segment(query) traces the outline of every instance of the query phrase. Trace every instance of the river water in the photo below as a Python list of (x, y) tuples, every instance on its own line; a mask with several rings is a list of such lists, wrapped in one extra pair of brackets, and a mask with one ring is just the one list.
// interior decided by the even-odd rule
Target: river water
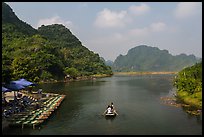
[[(7, 127), (3, 132), (3, 134), (14, 134), (21, 135), (19, 134), (34, 135), (202, 135), (202, 117), (191, 116), (185, 112), (180, 108), (166, 105), (162, 103), (161, 97), (170, 96), (174, 91), (172, 83), (173, 75), (143, 75), (139, 76), (115, 76), (93, 80), (79, 81), (75, 82), (63, 83), (41, 84), (36, 88), (42, 88), (44, 92), (51, 92), (67, 95), (60, 106), (40, 127), (40, 129), (24, 128), (25, 129)], [(106, 107), (112, 101), (119, 115), (112, 119), (107, 119), (102, 115)]]

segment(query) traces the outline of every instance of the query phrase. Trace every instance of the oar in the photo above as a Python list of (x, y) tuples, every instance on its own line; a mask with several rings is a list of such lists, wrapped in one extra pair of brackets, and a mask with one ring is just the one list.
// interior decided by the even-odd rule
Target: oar
[(114, 112), (117, 116), (118, 114), (115, 109)]
[(104, 115), (105, 114), (107, 110), (106, 109), (102, 115)]

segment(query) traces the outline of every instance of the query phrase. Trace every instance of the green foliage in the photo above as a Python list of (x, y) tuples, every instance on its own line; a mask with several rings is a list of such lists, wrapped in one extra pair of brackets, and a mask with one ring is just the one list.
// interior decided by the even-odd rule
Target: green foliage
[(197, 108), (201, 109), (202, 105), (202, 62), (198, 63), (196, 63), (196, 64), (190, 67), (188, 67), (179, 72), (175, 79), (174, 80), (174, 85), (177, 89), (177, 97), (185, 103), (190, 105), (196, 108)]
[(31, 27), (31, 26), (20, 20), (18, 18), (7, 4), (3, 3), (2, 6), (2, 56), (2, 78), (3, 82), (7, 82), (21, 78), (25, 78), (31, 81), (37, 81), (62, 80), (67, 73), (67, 68), (71, 68), (72, 71), (71, 74), (74, 77), (81, 76), (87, 76), (95, 74), (112, 74), (111, 68), (105, 65), (103, 61), (100, 59), (99, 55), (94, 53), (85, 47), (81, 45), (81, 43), (65, 26), (56, 24), (47, 26), (42, 26), (37, 30)]
[(7, 54), (2, 53), (2, 81), (6, 83), (9, 83), (12, 76), (11, 77), (12, 74), (10, 66), (11, 66), (11, 60)]
[(60, 24), (53, 24), (55, 25), (50, 25), (46, 26), (42, 25), (42, 26), (38, 28), (39, 35), (40, 34), (44, 36), (53, 42), (53, 44), (56, 44), (61, 47), (74, 47), (78, 45), (79, 45), (80, 47), (81, 43), (71, 32), (71, 31), (64, 26)]
[(71, 78), (77, 79), (75, 78), (80, 75), (79, 74), (79, 73), (77, 69), (72, 67), (70, 68), (66, 67), (64, 71), (67, 76), (68, 74), (70, 77)]
[(29, 80), (32, 80), (37, 79), (35, 78), (39, 76), (37, 75), (39, 71), (38, 67), (34, 65), (33, 60), (31, 58), (27, 57), (21, 58), (23, 57), (16, 57), (12, 62), (11, 66), (12, 70), (12, 72), (13, 80), (21, 78), (25, 78)]
[(62, 25), (55, 24), (55, 25), (42, 26), (38, 29), (39, 33), (47, 39), (51, 43), (56, 47), (58, 47), (57, 50), (59, 54), (59, 56), (62, 61), (64, 65), (70, 68), (76, 68), (79, 73), (84, 76), (96, 74), (100, 73), (101, 74), (112, 74), (112, 71), (110, 67), (106, 66), (104, 62), (101, 59), (98, 54), (93, 53), (95, 52), (90, 51), (85, 47), (84, 47), (78, 39), (66, 28)]
[(39, 77), (43, 80), (41, 81), (50, 81), (53, 77), (51, 73), (45, 70), (43, 70), (41, 76)]
[(114, 71), (140, 71), (178, 71), (182, 69), (187, 66), (190, 66), (201, 60), (197, 60), (195, 56), (194, 55), (190, 55), (188, 56), (184, 54), (179, 55), (177, 56), (173, 56), (170, 54), (169, 54), (167, 50), (159, 50), (159, 49), (155, 47), (150, 47), (145, 45), (142, 45), (138, 46), (129, 50), (127, 55), (122, 55), (118, 56), (114, 62), (112, 67)]

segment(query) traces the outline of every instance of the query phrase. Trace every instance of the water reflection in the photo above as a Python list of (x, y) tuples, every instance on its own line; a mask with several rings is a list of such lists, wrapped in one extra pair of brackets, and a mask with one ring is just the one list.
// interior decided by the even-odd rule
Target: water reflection
[[(172, 82), (172, 76), (174, 75), (144, 75), (140, 76), (132, 76), (131, 78), (126, 76), (120, 76), (120, 78), (117, 82), (118, 85), (121, 85), (135, 87), (139, 87), (146, 90), (158, 95), (159, 94), (163, 93), (162, 92), (171, 90), (173, 87), (171, 80)], [(159, 87), (158, 85), (159, 82)]]

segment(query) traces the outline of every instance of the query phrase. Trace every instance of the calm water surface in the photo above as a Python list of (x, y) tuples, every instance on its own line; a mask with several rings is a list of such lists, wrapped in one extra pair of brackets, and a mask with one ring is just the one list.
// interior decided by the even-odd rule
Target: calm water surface
[[(45, 84), (39, 85), (38, 88), (42, 88), (44, 92), (50, 92), (62, 94), (65, 94), (66, 96), (59, 108), (41, 125), (41, 129), (23, 128), (25, 129), (17, 128), (8, 128), (3, 131), (3, 134), (28, 134), (47, 135), (51, 134), (53, 135), (57, 134), (64, 135), (107, 135), (202, 135), (202, 117), (189, 116), (188, 114), (184, 112), (182, 108), (177, 108), (172, 106), (164, 105), (159, 97), (170, 96), (174, 91), (172, 84), (173, 75), (145, 75), (143, 76), (116, 76), (94, 80), (65, 83)], [(104, 111), (109, 102), (113, 102), (119, 114), (113, 119), (106, 119), (101, 115)]]

